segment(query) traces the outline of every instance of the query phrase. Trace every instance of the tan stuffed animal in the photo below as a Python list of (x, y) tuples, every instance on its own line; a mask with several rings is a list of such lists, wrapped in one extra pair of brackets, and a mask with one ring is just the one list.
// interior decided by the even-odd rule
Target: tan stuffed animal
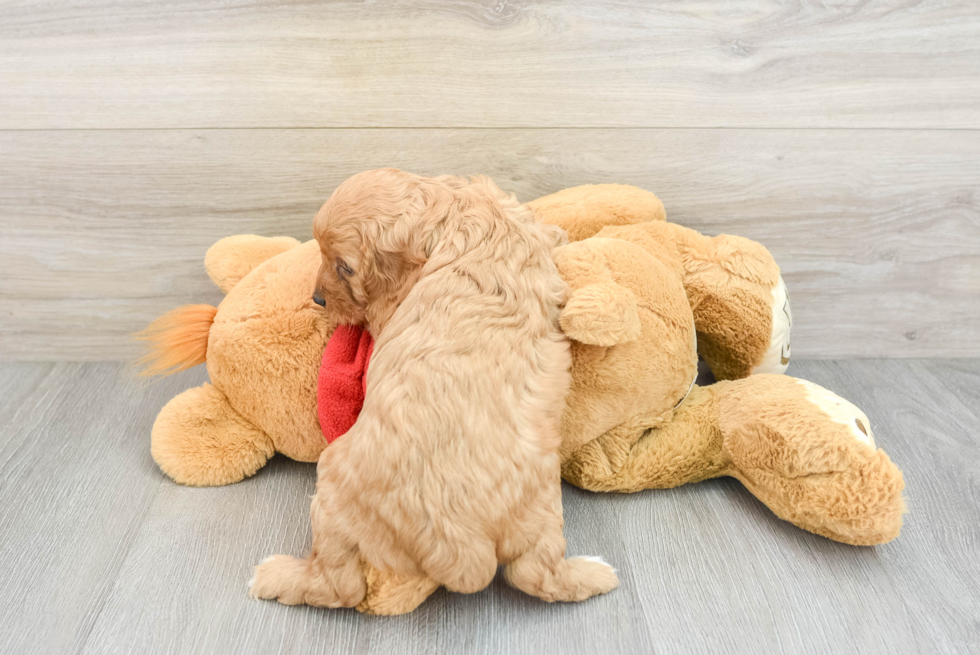
[[(812, 383), (780, 375), (788, 362), (791, 313), (778, 268), (764, 247), (746, 239), (724, 235), (711, 238), (666, 221), (662, 204), (653, 194), (629, 186), (601, 185), (572, 188), (530, 203), (542, 220), (564, 227), (572, 242), (556, 251), (556, 262), (571, 291), (560, 322), (573, 347), (573, 381), (562, 423), (562, 475), (567, 481), (590, 490), (627, 492), (678, 485), (726, 475), (737, 478), (780, 517), (817, 534), (857, 546), (885, 543), (899, 534), (904, 510), (902, 473), (875, 444), (868, 418), (853, 404)], [(246, 235), (224, 238), (209, 250), (204, 261), (209, 275), (227, 295), (217, 309), (203, 304), (181, 308), (155, 321), (144, 334), (154, 348), (145, 361), (150, 374), (174, 371), (206, 361), (211, 382), (178, 395), (162, 409), (152, 430), (152, 454), (162, 469), (178, 483), (203, 486), (233, 483), (253, 474), (277, 451), (300, 461), (315, 461), (326, 444), (317, 421), (316, 386), (321, 355), (333, 328), (310, 299), (320, 257), (316, 243)], [(412, 610), (437, 588), (431, 581), (404, 578), (368, 568), (369, 593), (358, 609), (388, 615)], [(699, 352), (721, 382), (707, 387), (694, 386)]]

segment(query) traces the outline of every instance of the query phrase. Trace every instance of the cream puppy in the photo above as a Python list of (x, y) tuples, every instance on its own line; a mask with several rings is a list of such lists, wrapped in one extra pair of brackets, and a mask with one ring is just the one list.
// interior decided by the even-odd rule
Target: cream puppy
[(559, 463), (559, 421), (570, 382), (570, 351), (557, 323), (566, 292), (553, 260), (552, 249), (565, 239), (560, 229), (535, 222), (531, 210), (501, 192), (489, 179), (425, 178), (388, 168), (359, 174), (344, 182), (320, 209), (313, 229), (323, 255), (314, 300), (342, 322), (364, 325), (376, 339), (368, 373), (365, 404), (353, 428), (321, 453), (317, 469), (317, 492), (312, 502), (313, 549), (306, 559), (272, 556), (257, 567), (250, 594), (287, 603), (350, 608), (366, 594), (361, 561), (408, 576), (426, 578), (459, 593), (477, 592), (489, 585), (500, 562), (506, 565), (506, 579), (519, 590), (549, 601), (578, 601), (617, 587), (615, 571), (599, 559), (565, 558)]

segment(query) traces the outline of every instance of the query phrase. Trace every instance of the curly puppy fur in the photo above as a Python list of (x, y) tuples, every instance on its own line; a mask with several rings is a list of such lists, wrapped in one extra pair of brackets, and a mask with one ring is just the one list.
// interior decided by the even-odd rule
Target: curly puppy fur
[(614, 571), (602, 561), (586, 558), (565, 559), (558, 450), (560, 416), (571, 379), (569, 347), (558, 327), (559, 310), (567, 291), (554, 263), (551, 250), (566, 239), (561, 229), (535, 222), (532, 211), (501, 192), (489, 179), (452, 177), (424, 178), (389, 168), (355, 175), (340, 186), (316, 215), (314, 233), (323, 254), (314, 298), (342, 322), (365, 325), (376, 338), (363, 409), (354, 427), (320, 455), (316, 496), (312, 502), (313, 549), (308, 559), (274, 556), (256, 567), (251, 595), (291, 604), (343, 607), (357, 606), (366, 593), (362, 559), (378, 568), (430, 580), (456, 592), (473, 593), (490, 585), (499, 563), (506, 564), (506, 579), (517, 588), (548, 601), (576, 601), (609, 591), (619, 584)]

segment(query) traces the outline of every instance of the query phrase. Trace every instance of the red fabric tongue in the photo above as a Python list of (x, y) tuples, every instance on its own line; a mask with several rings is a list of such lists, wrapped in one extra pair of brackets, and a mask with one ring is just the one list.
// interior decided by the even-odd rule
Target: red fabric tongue
[(323, 354), (318, 378), (317, 397), (317, 409), (320, 426), (324, 436), (329, 443), (346, 433), (354, 424), (363, 406), (366, 386), (365, 377), (374, 342), (370, 334), (360, 326), (340, 325), (335, 330), (328, 342)]

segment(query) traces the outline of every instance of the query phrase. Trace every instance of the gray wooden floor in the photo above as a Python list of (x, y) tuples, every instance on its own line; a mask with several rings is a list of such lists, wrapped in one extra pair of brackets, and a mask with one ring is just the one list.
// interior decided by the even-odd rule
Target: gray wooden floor
[(467, 653), (788, 652), (977, 652), (980, 646), (980, 361), (872, 360), (793, 362), (790, 373), (822, 384), (861, 405), (872, 419), (877, 439), (905, 470), (909, 510), (903, 535), (893, 543), (877, 548), (848, 547), (801, 531), (780, 521), (733, 480), (718, 480), (672, 490), (625, 495), (597, 495), (565, 487), (566, 532), (571, 554), (603, 555), (619, 568), (623, 585), (610, 595), (574, 605), (548, 605), (510, 589), (499, 577), (490, 588), (472, 597), (439, 592), (411, 616), (382, 618), (248, 600), (245, 586), (253, 564), (272, 552), (305, 553), (309, 541), (308, 496), (313, 490), (314, 467), (277, 457), (253, 479), (221, 489), (180, 488), (162, 476), (150, 457), (148, 436), (154, 415), (170, 397), (204, 377), (199, 369), (150, 385), (135, 383), (126, 367), (118, 363), (0, 364), (0, 613), (0, 653), (275, 653)]

